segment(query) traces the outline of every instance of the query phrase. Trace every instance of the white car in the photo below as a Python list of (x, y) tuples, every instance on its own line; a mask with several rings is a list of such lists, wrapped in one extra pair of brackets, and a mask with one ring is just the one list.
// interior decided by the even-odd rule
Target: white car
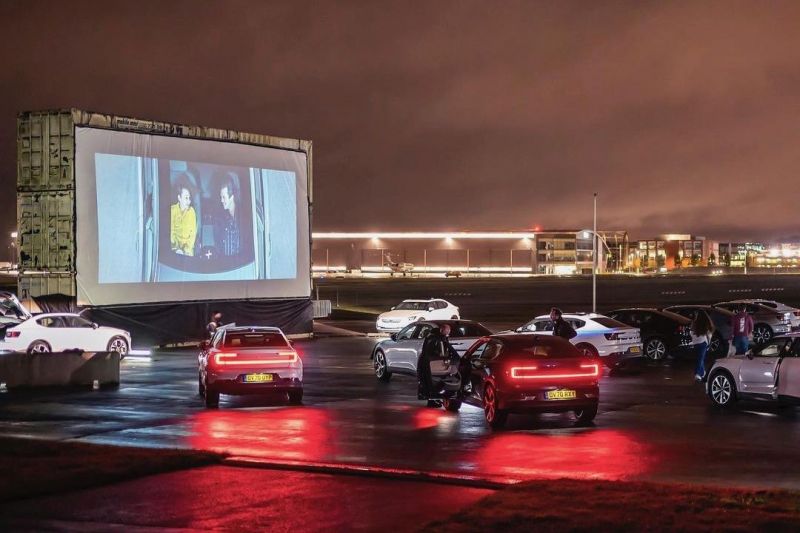
[(383, 332), (398, 332), (410, 324), (418, 321), (429, 320), (460, 320), (460, 313), (459, 308), (444, 300), (440, 299), (413, 300), (409, 299), (402, 302), (391, 310), (379, 315), (376, 324), (377, 330)]
[(6, 328), (3, 336), (0, 340), (0, 350), (34, 353), (58, 352), (72, 350), (81, 350), (91, 352), (116, 351), (123, 357), (128, 353), (131, 343), (130, 332), (115, 328), (100, 326), (74, 313), (46, 313), (34, 316), (16, 325)]
[[(592, 313), (575, 313), (561, 315), (575, 330), (577, 335), (569, 341), (587, 355), (595, 357), (599, 356), (606, 366), (613, 368), (621, 366), (625, 363), (635, 359), (641, 359), (643, 355), (640, 331), (623, 323), (603, 315)], [(513, 331), (520, 333), (552, 334), (553, 325), (548, 315), (541, 315)]]

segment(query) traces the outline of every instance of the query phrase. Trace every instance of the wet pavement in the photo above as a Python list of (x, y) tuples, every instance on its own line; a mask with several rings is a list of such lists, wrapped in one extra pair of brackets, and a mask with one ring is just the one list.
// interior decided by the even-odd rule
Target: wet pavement
[(122, 364), (122, 384), (117, 390), (79, 390), (13, 391), (0, 394), (0, 435), (55, 439), (75, 439), (86, 442), (153, 447), (183, 447), (221, 451), (237, 457), (241, 464), (258, 461), (294, 468), (312, 467), (334, 471), (371, 470), (408, 477), (422, 473), (504, 483), (533, 478), (559, 478), (649, 480), (800, 489), (800, 412), (753, 404), (727, 413), (713, 408), (700, 385), (693, 383), (691, 363), (671, 363), (644, 367), (639, 374), (606, 376), (602, 378), (600, 412), (593, 427), (576, 427), (571, 415), (511, 416), (507, 430), (494, 433), (485, 425), (481, 411), (466, 405), (458, 415), (425, 407), (417, 399), (414, 379), (395, 375), (389, 384), (375, 380), (368, 355), (377, 339), (356, 336), (297, 342), (306, 370), (304, 406), (288, 406), (283, 398), (223, 397), (219, 410), (206, 410), (197, 394), (196, 358), (192, 349), (157, 353), (150, 359), (127, 358)]

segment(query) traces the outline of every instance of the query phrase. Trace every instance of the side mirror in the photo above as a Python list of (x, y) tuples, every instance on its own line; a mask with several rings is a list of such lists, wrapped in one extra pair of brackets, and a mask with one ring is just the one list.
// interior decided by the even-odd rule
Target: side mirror
[(92, 328), (94, 329), (98, 329), (99, 327), (100, 326), (96, 323), (92, 323)]
[(391, 310), (395, 310), (396, 308), (396, 306), (392, 306), (391, 309)]
[(434, 307), (428, 307), (427, 311), (430, 312), (434, 311)]
[(396, 341), (397, 339), (397, 333), (393, 333), (390, 335), (390, 339), (393, 341)]
[(514, 332), (519, 333), (523, 332), (524, 330), (525, 329), (521, 326), (514, 329)]

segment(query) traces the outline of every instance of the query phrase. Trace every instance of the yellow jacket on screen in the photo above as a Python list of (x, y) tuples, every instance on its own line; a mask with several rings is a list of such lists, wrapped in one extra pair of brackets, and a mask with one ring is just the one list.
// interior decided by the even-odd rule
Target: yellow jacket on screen
[(171, 206), (171, 227), (170, 238), (172, 251), (179, 251), (188, 256), (193, 256), (197, 230), (197, 222), (194, 208), (190, 206), (185, 212), (181, 211), (180, 206), (176, 203)]

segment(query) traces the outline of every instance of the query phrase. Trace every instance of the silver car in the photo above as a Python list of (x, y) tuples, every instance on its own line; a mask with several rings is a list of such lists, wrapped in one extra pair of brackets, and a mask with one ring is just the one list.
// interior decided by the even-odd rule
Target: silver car
[(745, 305), (747, 313), (751, 315), (754, 321), (753, 338), (753, 342), (757, 345), (763, 345), (775, 336), (783, 335), (791, 332), (792, 328), (791, 323), (791, 313), (776, 310), (776, 309), (761, 303), (737, 301), (714, 303), (714, 307), (724, 308), (730, 311), (734, 311), (742, 305)]
[(397, 333), (392, 334), (390, 338), (377, 343), (372, 352), (371, 356), (376, 377), (382, 381), (389, 381), (393, 373), (417, 376), (417, 361), (422, 349), (424, 339), (434, 328), (438, 328), (445, 323), (451, 325), (450, 343), (459, 355), (463, 355), (479, 338), (492, 335), (491, 331), (480, 323), (466, 320), (434, 320), (418, 322), (407, 326)]
[(793, 333), (788, 335), (774, 338), (765, 344), (750, 351), (745, 355), (737, 355), (717, 360), (710, 371), (706, 386), (707, 392), (712, 402), (721, 407), (729, 407), (739, 400), (751, 399), (790, 404), (800, 404), (800, 333)]

